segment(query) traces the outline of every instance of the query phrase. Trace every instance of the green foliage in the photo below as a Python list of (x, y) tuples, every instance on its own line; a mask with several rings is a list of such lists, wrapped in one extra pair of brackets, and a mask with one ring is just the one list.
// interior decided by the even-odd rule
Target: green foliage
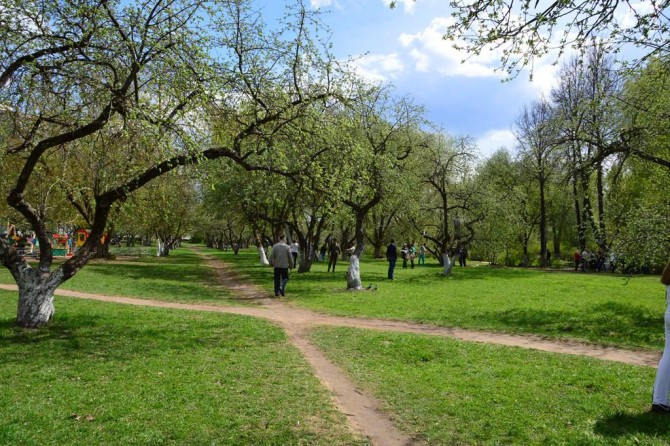
[[(582, 57), (596, 41), (615, 54), (625, 47), (636, 47), (641, 49), (640, 60), (665, 52), (670, 39), (670, 30), (664, 8), (648, 8), (642, 4), (611, 2), (598, 3), (569, 0), (545, 3), (529, 1), (515, 2), (501, 2), (486, 0), (467, 1), (458, 0), (450, 3), (452, 20), (447, 27), (444, 38), (453, 42), (455, 47), (467, 54), (479, 54), (485, 50), (495, 50), (499, 53), (501, 67), (513, 76), (518, 74), (523, 67), (532, 67), (535, 60), (557, 49), (553, 57), (557, 59), (570, 49), (579, 51)], [(625, 17), (636, 17), (628, 23)]]
[(667, 112), (670, 101), (667, 85), (670, 80), (667, 62), (663, 59), (655, 59), (629, 79), (625, 87), (624, 111), (635, 149), (633, 153), (636, 157), (616, 166), (608, 176), (612, 185), (611, 204), (611, 214), (615, 223), (611, 230), (615, 254), (619, 255), (633, 267), (662, 267), (670, 254), (670, 239), (667, 232), (669, 213), (667, 194), (670, 184), (667, 173), (670, 157), (670, 131), (670, 122)]

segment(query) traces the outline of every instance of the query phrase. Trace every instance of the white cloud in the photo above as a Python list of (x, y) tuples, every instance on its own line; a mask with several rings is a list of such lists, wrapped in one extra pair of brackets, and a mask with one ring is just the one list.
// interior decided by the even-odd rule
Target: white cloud
[(513, 153), (516, 143), (516, 139), (513, 133), (510, 129), (495, 129), (487, 131), (484, 135), (477, 138), (477, 143), (479, 150), (483, 156), (488, 158), (500, 148), (505, 147), (511, 153)]
[(332, 4), (332, 0), (310, 0), (310, 4), (313, 9), (318, 9), (330, 6)]
[[(435, 73), (448, 77), (485, 78), (505, 79), (508, 75), (506, 71), (499, 69), (503, 49), (483, 49), (479, 55), (469, 55), (462, 50), (458, 50), (453, 47), (454, 42), (444, 40), (443, 36), (448, 25), (452, 24), (454, 19), (450, 17), (438, 17), (433, 19), (427, 27), (414, 34), (404, 33), (399, 36), (399, 41), (414, 62), (414, 69), (419, 72), (426, 73)], [(540, 95), (549, 96), (552, 89), (558, 85), (559, 65), (555, 63), (558, 56), (556, 51), (550, 51), (547, 55), (533, 60), (533, 67), (527, 67), (519, 74), (520, 80), (527, 80), (532, 68), (532, 82), (528, 82), (526, 89), (529, 96), (536, 97)], [(574, 50), (568, 49), (564, 58), (573, 54)], [(456, 42), (463, 47), (464, 42)]]
[(387, 54), (389, 55), (375, 54), (370, 54), (362, 56), (353, 62), (353, 69), (360, 75), (371, 81), (387, 81), (394, 78), (400, 73), (404, 71), (404, 66), (397, 53)]
[(528, 87), (535, 93), (535, 96), (544, 95), (545, 97), (549, 97), (552, 89), (558, 86), (558, 76), (560, 68), (558, 64), (554, 64), (545, 58), (545, 59), (538, 61), (533, 68), (533, 74), (532, 81), (528, 83)]
[(626, 2), (625, 5), (617, 9), (614, 15), (617, 22), (622, 29), (629, 29), (638, 26), (638, 21), (636, 15), (651, 14), (654, 10), (654, 6), (651, 1), (638, 1)]
[(454, 48), (452, 42), (444, 40), (443, 37), (446, 27), (453, 22), (452, 18), (437, 17), (433, 19), (427, 28), (415, 34), (401, 34), (399, 40), (402, 45), (409, 50), (409, 54), (415, 59), (415, 70), (425, 72), (434, 71), (446, 76), (483, 77), (503, 77), (504, 73), (494, 71), (499, 64), (500, 56), (499, 51), (484, 51), (479, 55), (469, 57), (461, 51)]

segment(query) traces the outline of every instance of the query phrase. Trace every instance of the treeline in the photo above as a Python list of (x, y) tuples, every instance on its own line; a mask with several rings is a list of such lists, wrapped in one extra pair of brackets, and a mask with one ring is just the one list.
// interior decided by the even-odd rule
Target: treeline
[[(226, 229), (231, 245), (235, 238), (251, 237), (271, 240), (279, 232), (289, 232), (305, 250), (305, 255), (329, 237), (335, 237), (347, 246), (367, 246), (366, 253), (381, 258), (387, 240), (426, 242), (430, 254), (441, 263), (444, 251), (452, 255), (465, 246), (472, 258), (505, 265), (542, 265), (561, 259), (572, 262), (574, 252), (586, 251), (615, 260), (621, 270), (655, 269), (665, 264), (670, 246), (668, 185), (670, 96), (667, 92), (668, 60), (654, 59), (638, 70), (623, 72), (601, 48), (593, 47), (584, 59), (574, 58), (561, 65), (559, 85), (547, 96), (525, 106), (512, 127), (518, 143), (513, 147), (502, 147), (488, 159), (480, 158), (473, 138), (450, 136), (435, 130), (427, 131), (420, 108), (393, 98), (390, 87), (371, 89), (361, 104), (332, 112), (318, 121), (313, 132), (297, 134), (289, 148), (273, 147), (269, 159), (294, 170), (297, 176), (274, 176), (262, 171), (248, 172), (227, 162), (210, 169), (208, 178), (214, 186), (204, 191), (206, 223), (200, 226), (205, 234)], [(324, 153), (317, 159), (299, 155), (321, 149)]]

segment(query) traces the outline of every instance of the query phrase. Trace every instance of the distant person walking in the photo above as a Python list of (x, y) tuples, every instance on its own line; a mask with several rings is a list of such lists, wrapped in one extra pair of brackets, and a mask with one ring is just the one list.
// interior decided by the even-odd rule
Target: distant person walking
[(661, 278), (661, 282), (666, 288), (666, 309), (664, 317), (665, 344), (663, 353), (659, 363), (654, 384), (651, 412), (670, 414), (670, 403), (669, 399), (670, 387), (670, 260), (664, 268)]
[(337, 243), (337, 239), (333, 238), (330, 243), (329, 248), (329, 259), (328, 272), (330, 272), (332, 266), (332, 272), (335, 272), (335, 269), (339, 254), (340, 248), (339, 244)]
[(299, 245), (296, 240), (290, 245), (291, 253), (291, 254), (293, 258), (293, 267), (297, 267), (297, 261), (299, 250)]
[(411, 242), (408, 248), (408, 256), (410, 261), (411, 269), (414, 269), (414, 260), (416, 256), (416, 250), (414, 242)]
[(459, 251), (458, 257), (459, 259), (459, 266), (466, 267), (467, 263), (467, 254), (468, 256), (467, 250), (465, 247), (461, 247)]
[(397, 248), (394, 243), (394, 239), (391, 239), (386, 251), (386, 258), (389, 263), (388, 274), (388, 279), (393, 280), (394, 278), (394, 271), (397, 259)]
[(422, 243), (419, 249), (418, 260), (418, 265), (421, 266), (421, 265), (425, 266), (425, 258), (427, 249), (426, 248), (425, 243)]
[(293, 268), (293, 258), (290, 246), (286, 242), (284, 234), (280, 235), (279, 240), (272, 248), (270, 255), (269, 262), (274, 268), (274, 293), (275, 297), (281, 296), (285, 296), (285, 288), (289, 278), (289, 268)]

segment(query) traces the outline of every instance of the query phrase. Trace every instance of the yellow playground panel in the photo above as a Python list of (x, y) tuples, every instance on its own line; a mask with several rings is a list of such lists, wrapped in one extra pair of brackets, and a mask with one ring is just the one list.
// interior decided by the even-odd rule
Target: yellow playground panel
[(79, 229), (75, 231), (75, 248), (79, 248), (84, 245), (90, 233), (90, 230), (86, 229)]

